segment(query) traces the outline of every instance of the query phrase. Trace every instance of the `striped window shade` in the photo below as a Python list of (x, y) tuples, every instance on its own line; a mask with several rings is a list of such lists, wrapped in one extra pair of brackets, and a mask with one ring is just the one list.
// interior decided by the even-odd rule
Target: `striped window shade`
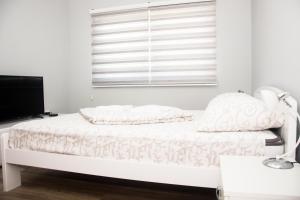
[(128, 9), (129, 8), (106, 11), (101, 11), (94, 10), (91, 12), (92, 22), (92, 80), (93, 86), (107, 87), (118, 86), (146, 86), (191, 85), (216, 85), (216, 20), (215, 1), (211, 0), (199, 2), (153, 5), (149, 4)]

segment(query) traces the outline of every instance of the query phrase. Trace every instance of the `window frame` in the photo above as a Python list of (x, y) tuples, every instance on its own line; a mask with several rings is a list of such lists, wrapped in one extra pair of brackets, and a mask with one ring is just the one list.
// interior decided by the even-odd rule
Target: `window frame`
[[(91, 17), (94, 14), (106, 14), (115, 13), (119, 11), (121, 12), (142, 9), (146, 9), (150, 7), (154, 7), (172, 5), (181, 4), (196, 3), (215, 2), (216, 6), (217, 4), (217, 0), (167, 0), (169, 1), (153, 2), (149, 2), (137, 4), (120, 6), (109, 7), (105, 8), (97, 9), (90, 9), (89, 13)], [(91, 73), (91, 80), (92, 88), (112, 88), (133, 87), (179, 87), (200, 86), (218, 86), (218, 78), (217, 74), (218, 69), (217, 56), (217, 33), (215, 39), (216, 40), (215, 55), (216, 55), (215, 60), (216, 64), (216, 81), (213, 83), (183, 83), (161, 84), (127, 84), (119, 84), (113, 85), (115, 84), (107, 85), (94, 85), (92, 79), (93, 73)], [(216, 26), (215, 24), (215, 29), (217, 29), (217, 14), (216, 12), (215, 18)], [(92, 34), (90, 34), (91, 40), (92, 41)], [(91, 50), (92, 48), (92, 42), (91, 44)], [(91, 57), (92, 53), (91, 51), (90, 55)], [(94, 65), (92, 63), (91, 66), (93, 66)], [(91, 68), (93, 71), (93, 67)], [(92, 23), (91, 21), (90, 24)]]

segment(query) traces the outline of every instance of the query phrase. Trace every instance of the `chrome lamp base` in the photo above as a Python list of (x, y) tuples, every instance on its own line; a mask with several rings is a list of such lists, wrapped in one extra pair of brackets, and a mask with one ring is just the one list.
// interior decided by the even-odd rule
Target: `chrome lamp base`
[(263, 164), (266, 166), (271, 168), (280, 169), (290, 169), (294, 167), (294, 164), (291, 162), (281, 158), (279, 159), (273, 158), (269, 158), (265, 160), (264, 159)]

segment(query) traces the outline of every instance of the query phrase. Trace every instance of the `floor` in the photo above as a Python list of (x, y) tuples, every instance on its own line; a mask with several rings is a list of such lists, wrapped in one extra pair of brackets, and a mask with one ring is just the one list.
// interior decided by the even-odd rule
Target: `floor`
[(172, 185), (148, 183), (135, 181), (130, 181), (100, 177), (62, 172), (31, 168), (26, 168), (22, 173), (22, 186), (12, 191), (6, 193), (2, 192), (2, 171), (0, 177), (0, 200), (53, 200), (111, 200), (195, 200), (216, 200), (215, 194), (215, 190), (211, 189), (177, 186)]

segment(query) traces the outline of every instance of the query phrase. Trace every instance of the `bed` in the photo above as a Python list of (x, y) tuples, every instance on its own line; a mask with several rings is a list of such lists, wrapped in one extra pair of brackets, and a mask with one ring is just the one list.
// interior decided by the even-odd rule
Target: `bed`
[[(271, 156), (280, 154), (292, 147), (296, 140), (296, 120), (287, 114), (284, 126), (279, 130), (252, 131), (246, 132), (222, 132), (214, 133), (196, 132), (193, 121), (155, 124), (109, 126), (111, 125), (92, 125), (77, 114), (70, 114), (54, 118), (21, 123), (13, 127), (9, 133), (3, 134), (1, 139), (4, 189), (6, 192), (21, 185), (20, 166), (29, 166), (87, 174), (110, 177), (135, 180), (191, 186), (215, 188), (219, 185), (219, 155), (238, 155)], [(201, 111), (192, 111), (194, 119), (200, 117), (202, 113)], [(295, 100), (290, 96), (289, 101), (293, 108), (297, 107)]]

